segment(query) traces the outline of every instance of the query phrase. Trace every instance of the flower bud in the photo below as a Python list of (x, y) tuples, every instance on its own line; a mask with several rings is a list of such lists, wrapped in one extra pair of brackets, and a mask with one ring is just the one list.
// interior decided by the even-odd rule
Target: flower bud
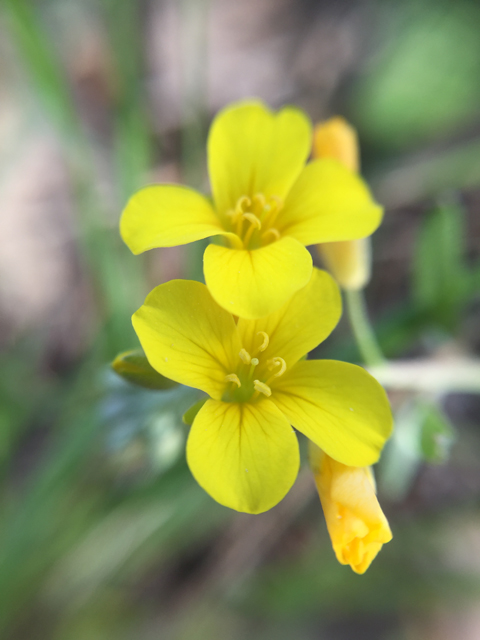
[(121, 377), (125, 380), (137, 386), (154, 390), (167, 390), (172, 388), (178, 386), (178, 383), (163, 376), (152, 367), (141, 349), (137, 349), (118, 354), (111, 365), (112, 369)]
[[(343, 289), (362, 289), (370, 279), (371, 271), (371, 262), (370, 241), (368, 237), (363, 239), (319, 244), (318, 249), (324, 263)], [(342, 117), (334, 117), (324, 122), (320, 123), (315, 127), (313, 145), (313, 158), (335, 158), (353, 172), (359, 172), (359, 155), (357, 135), (355, 130)]]
[(313, 156), (316, 158), (335, 158), (353, 172), (359, 172), (359, 155), (357, 134), (354, 128), (343, 118), (338, 116), (317, 124), (314, 131), (313, 146)]
[(339, 562), (352, 568), (354, 572), (361, 574), (365, 572), (384, 544), (392, 539), (391, 531), (387, 520), (381, 509), (376, 496), (373, 474), (370, 467), (350, 467), (342, 464), (331, 458), (314, 445), (310, 445), (310, 463), (321, 502), (333, 548)]

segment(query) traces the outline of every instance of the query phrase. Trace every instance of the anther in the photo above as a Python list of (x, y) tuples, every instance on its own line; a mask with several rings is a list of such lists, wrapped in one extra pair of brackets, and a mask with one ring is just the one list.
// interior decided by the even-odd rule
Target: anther
[(251, 200), (247, 196), (243, 196), (238, 199), (238, 200), (236, 204), (235, 211), (238, 214), (243, 214), (244, 212), (244, 207), (250, 206), (251, 204)]
[(252, 360), (252, 359), (249, 353), (243, 348), (242, 348), (239, 353), (240, 360), (241, 359), (244, 363), (245, 364), (250, 364)]
[(242, 233), (243, 220), (243, 216), (245, 212), (245, 209), (251, 205), (251, 200), (246, 196), (241, 196), (237, 201), (234, 214), (232, 217), (232, 224), (236, 224), (236, 232), (239, 237)]
[(245, 235), (243, 241), (245, 248), (247, 248), (252, 235), (255, 229), (260, 230), (262, 225), (260, 220), (255, 214), (251, 213), (243, 213), (241, 220), (245, 219), (250, 222), (250, 226)]
[(271, 383), (274, 379), (279, 377), (283, 375), (286, 371), (287, 367), (286, 363), (284, 359), (280, 357), (275, 357), (268, 361), (267, 362), (267, 367), (271, 370), (275, 367), (280, 366), (280, 369), (269, 378), (266, 382), (267, 385)]
[(258, 380), (254, 380), (254, 387), (256, 391), (261, 393), (265, 395), (266, 397), (270, 397), (272, 393), (270, 387), (266, 384)]
[(273, 236), (273, 240), (278, 240), (282, 237), (280, 233), (276, 228), (272, 227), (266, 231), (261, 236), (262, 240), (266, 240), (269, 236)]
[(269, 344), (269, 337), (267, 333), (263, 331), (260, 331), (255, 334), (263, 338), (263, 340), (262, 344), (258, 347), (258, 352), (262, 352), (266, 350)]
[(261, 222), (260, 220), (255, 214), (251, 213), (243, 213), (242, 218), (249, 221), (252, 225), (254, 228), (261, 229)]
[(238, 387), (239, 388), (241, 387), (241, 383), (240, 380), (236, 374), (232, 373), (225, 376), (225, 380), (236, 384)]

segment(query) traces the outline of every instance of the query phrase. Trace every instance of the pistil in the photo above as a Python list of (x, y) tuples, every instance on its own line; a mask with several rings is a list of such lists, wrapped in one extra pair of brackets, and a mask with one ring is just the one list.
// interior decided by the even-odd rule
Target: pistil
[(252, 358), (251, 360), (251, 364), (249, 372), (249, 378), (252, 378), (255, 368), (259, 363), (259, 360), (256, 358)]

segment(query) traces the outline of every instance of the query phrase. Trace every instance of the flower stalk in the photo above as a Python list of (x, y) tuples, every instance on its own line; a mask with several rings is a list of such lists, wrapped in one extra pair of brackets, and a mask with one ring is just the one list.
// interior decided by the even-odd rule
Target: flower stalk
[(362, 290), (345, 290), (345, 297), (348, 316), (353, 333), (362, 358), (366, 365), (371, 367), (385, 363), (385, 359), (377, 340), (369, 319), (364, 297)]

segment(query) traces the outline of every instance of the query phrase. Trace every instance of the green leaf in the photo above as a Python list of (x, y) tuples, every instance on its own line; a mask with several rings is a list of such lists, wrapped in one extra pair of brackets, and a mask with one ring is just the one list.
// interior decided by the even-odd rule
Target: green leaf
[(422, 428), (421, 439), (421, 447), (424, 459), (431, 463), (442, 463), (446, 461), (449, 455), (449, 450), (455, 439), (455, 432), (451, 424), (445, 414), (436, 406), (430, 405), (425, 407), (425, 411)]
[(183, 414), (182, 419), (184, 423), (188, 425), (192, 425), (194, 420), (196, 416), (207, 400), (209, 398), (205, 397), (200, 400), (193, 405)]
[(54, 43), (49, 37), (41, 19), (41, 12), (35, 4), (24, 0), (4, 0), (3, 6), (9, 30), (9, 34), (12, 38), (37, 90), (40, 99), (54, 121), (64, 134), (68, 133), (70, 141), (73, 137), (77, 144), (79, 134), (78, 121), (66, 78), (66, 74), (59, 61)]
[(145, 355), (141, 349), (121, 353), (116, 357), (111, 366), (117, 374), (126, 380), (138, 386), (149, 389), (156, 390), (165, 390), (170, 389), (178, 385), (178, 383), (167, 378), (158, 373), (149, 363)]
[(425, 219), (420, 230), (416, 247), (413, 264), (413, 295), (416, 306), (421, 311), (431, 313), (448, 329), (452, 328), (469, 293), (469, 274), (463, 259), (464, 251), (464, 210), (456, 203), (447, 203), (437, 207)]
[[(380, 147), (394, 146), (399, 149), (415, 146), (475, 121), (480, 93), (480, 84), (476, 81), (480, 72), (480, 41), (477, 27), (480, 15), (478, 3), (462, 1), (451, 3), (434, 0), (407, 0), (400, 3), (388, 3), (388, 12), (383, 13), (384, 18), (376, 38), (381, 38), (369, 63), (368, 72), (360, 76), (352, 95), (352, 106), (354, 117), (365, 137)], [(378, 12), (378, 18), (382, 19), (382, 12)]]
[(455, 431), (437, 404), (428, 399), (419, 397), (413, 400), (408, 400), (400, 407), (395, 416), (395, 429), (392, 437), (387, 443), (379, 465), (379, 484), (383, 493), (393, 500), (400, 500), (404, 498), (412, 486), (419, 468), (422, 462), (435, 463), (445, 463), (448, 457), (450, 447), (455, 438)]

